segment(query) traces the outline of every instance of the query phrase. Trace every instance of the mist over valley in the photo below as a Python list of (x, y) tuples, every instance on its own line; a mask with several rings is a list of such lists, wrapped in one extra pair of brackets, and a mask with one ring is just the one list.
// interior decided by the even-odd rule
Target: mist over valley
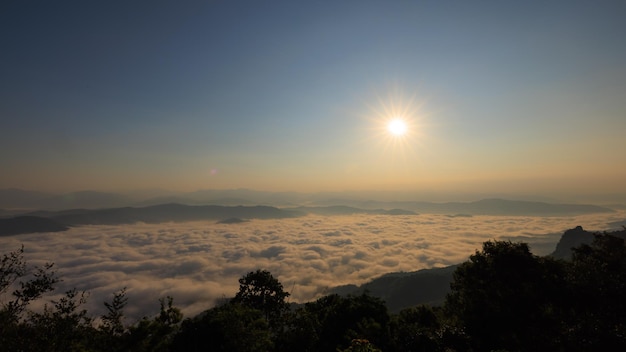
[(221, 299), (232, 296), (238, 289), (237, 279), (247, 272), (261, 268), (272, 272), (292, 295), (292, 302), (306, 302), (329, 292), (333, 287), (350, 284), (361, 284), (390, 272), (407, 272), (456, 264), (464, 261), (487, 240), (498, 239), (529, 243), (534, 254), (541, 255), (552, 253), (564, 230), (580, 225), (589, 230), (603, 231), (626, 218), (622, 211), (571, 216), (452, 216), (444, 214), (394, 215), (364, 213), (333, 215), (304, 214), (280, 219), (243, 219), (227, 221), (196, 221), (107, 225), (76, 225), (63, 232), (26, 234), (0, 237), (0, 247), (8, 251), (24, 246), (29, 263), (41, 265), (45, 262), (54, 262), (62, 278), (58, 292), (73, 288), (90, 292), (89, 311), (102, 312), (102, 303), (115, 291), (127, 286), (132, 309), (127, 314), (134, 319), (154, 313), (160, 297), (173, 296), (186, 315), (194, 315), (212, 306)]

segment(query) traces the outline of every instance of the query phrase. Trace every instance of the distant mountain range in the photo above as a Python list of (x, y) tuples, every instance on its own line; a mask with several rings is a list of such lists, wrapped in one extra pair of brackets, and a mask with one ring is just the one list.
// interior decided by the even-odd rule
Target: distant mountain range
[[(379, 215), (417, 215), (416, 211), (403, 208), (360, 208), (342, 205), (322, 206), (304, 206), (285, 208), (257, 205), (252, 206), (190, 205), (172, 203), (141, 207), (120, 207), (100, 209), (76, 209), (55, 211), (45, 210), (33, 211), (19, 214), (19, 218), (26, 216), (37, 226), (30, 226), (24, 219), (17, 221), (16, 213), (8, 213), (5, 220), (14, 219), (12, 223), (4, 221), (0, 224), (0, 232), (15, 234), (34, 232), (48, 232), (61, 231), (75, 225), (114, 225), (129, 224), (141, 222), (148, 223), (177, 222), (207, 220), (223, 221), (227, 219), (275, 219), (299, 217), (308, 214), (315, 214), (327, 216), (360, 214)], [(489, 199), (476, 202), (461, 203), (390, 202), (386, 205), (402, 205), (408, 208), (421, 209), (426, 213), (447, 213), (451, 216), (498, 215), (517, 216), (521, 215), (544, 216), (586, 214), (584, 213), (613, 212), (611, 209), (590, 205), (551, 204), (535, 202)], [(61, 226), (54, 226), (39, 219), (48, 219)], [(385, 205), (376, 201), (376, 205)]]
[(298, 217), (304, 213), (267, 206), (221, 206), (217, 205), (193, 206), (178, 204), (163, 204), (146, 207), (130, 207), (103, 209), (82, 209), (53, 212), (49, 211), (40, 211), (29, 213), (28, 215), (48, 218), (61, 223), (71, 225), (112, 225), (129, 224), (141, 222), (148, 223), (177, 222), (208, 220), (222, 220), (231, 218), (254, 219), (274, 219)]
[(320, 207), (303, 206), (292, 208), (284, 208), (303, 213), (332, 216), (333, 215), (341, 215), (364, 214), (393, 215), (418, 215), (414, 212), (409, 210), (399, 209), (392, 209), (388, 210), (384, 209), (365, 209), (339, 205), (333, 206), (318, 206)]
[(441, 203), (410, 201), (394, 202), (382, 202), (376, 201), (354, 202), (352, 204), (357, 207), (366, 208), (394, 208), (405, 209), (421, 213), (442, 214), (485, 215), (528, 216), (568, 216), (595, 213), (603, 213), (614, 212), (614, 210), (609, 208), (594, 205), (576, 204), (556, 204), (541, 202), (524, 201), (497, 199), (484, 199), (479, 201), (469, 202), (449, 202)]
[(29, 211), (40, 210), (56, 211), (68, 209), (106, 209), (128, 207), (147, 207), (173, 203), (187, 205), (197, 205), (246, 206), (265, 205), (320, 214), (325, 213), (337, 214), (343, 212), (347, 214), (372, 212), (378, 215), (383, 210), (388, 212), (413, 213), (422, 213), (454, 215), (559, 216), (568, 216), (595, 213), (614, 212), (611, 208), (601, 206), (584, 204), (561, 204), (531, 201), (511, 200), (492, 198), (469, 202), (445, 202), (441, 203), (409, 200), (397, 201), (365, 200), (355, 197), (338, 198), (336, 193), (264, 192), (244, 189), (228, 190), (206, 190), (184, 193), (161, 192), (159, 196), (149, 197), (156, 192), (138, 193), (125, 195), (113, 193), (90, 191), (75, 192), (58, 195), (15, 189), (0, 189), (0, 217), (14, 216), (20, 213), (24, 214)]
[[(343, 206), (366, 210), (397, 209), (420, 213), (483, 215), (506, 215), (557, 216), (612, 212), (612, 208), (582, 204), (561, 204), (522, 200), (507, 200), (499, 198), (492, 198), (469, 202), (432, 202), (409, 200), (411, 195), (402, 195), (400, 201), (378, 200), (383, 198), (365, 198), (365, 194), (354, 192), (320, 193), (268, 192), (245, 189), (221, 190), (202, 190), (193, 192), (179, 193), (154, 190), (124, 194), (92, 191), (84, 191), (61, 194), (54, 194), (16, 189), (0, 189), (0, 210), (0, 216), (15, 215), (15, 210), (46, 210), (55, 211), (69, 209), (97, 209), (131, 207), (143, 207), (173, 203), (189, 205), (216, 205), (229, 206), (244, 205), (248, 206), (265, 205), (286, 208)], [(383, 197), (383, 193), (373, 192), (372, 197)]]
[(230, 206), (212, 205), (196, 206), (177, 204), (162, 204), (148, 207), (130, 207), (99, 209), (77, 209), (58, 211), (34, 211), (21, 216), (4, 219), (0, 224), (0, 233), (11, 234), (18, 234), (34, 232), (54, 232), (67, 230), (68, 226), (85, 225), (116, 225), (131, 224), (140, 222), (147, 223), (177, 222), (211, 220), (215, 220), (220, 223), (231, 224), (240, 223), (250, 219), (275, 219), (299, 217), (310, 213), (328, 215), (367, 214), (402, 215), (415, 215), (414, 212), (397, 209), (387, 210), (382, 209), (370, 210), (339, 206), (331, 207), (315, 207), (279, 208), (267, 206)]

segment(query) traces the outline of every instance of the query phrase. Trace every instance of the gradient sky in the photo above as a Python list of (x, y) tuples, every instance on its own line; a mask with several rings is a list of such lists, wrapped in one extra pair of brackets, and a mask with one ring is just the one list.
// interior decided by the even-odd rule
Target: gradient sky
[[(198, 1), (3, 1), (0, 6), (0, 187), (53, 191), (158, 188), (189, 191), (199, 189), (248, 188), (279, 191), (412, 190), (611, 193), (626, 190), (626, 1)], [(410, 124), (410, 134), (395, 140), (384, 132), (384, 120), (402, 114)]]

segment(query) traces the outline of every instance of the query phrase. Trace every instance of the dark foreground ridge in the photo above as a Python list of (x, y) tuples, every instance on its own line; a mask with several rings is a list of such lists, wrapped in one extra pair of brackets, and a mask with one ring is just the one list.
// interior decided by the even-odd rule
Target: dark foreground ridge
[[(392, 312), (398, 312), (403, 309), (421, 304), (434, 305), (439, 305), (443, 303), (447, 294), (450, 293), (450, 285), (453, 280), (453, 274), (459, 265), (452, 265), (441, 268), (424, 269), (412, 272), (397, 272), (389, 273), (360, 285), (345, 285), (331, 288), (328, 293), (343, 295), (359, 295), (366, 292), (385, 301), (388, 309)], [(564, 232), (556, 246), (555, 251), (548, 256), (557, 259), (571, 260), (573, 249), (583, 245), (588, 245), (592, 243), (597, 233), (586, 231), (580, 225)], [(626, 240), (626, 229), (623, 230), (608, 232), (609, 235)]]

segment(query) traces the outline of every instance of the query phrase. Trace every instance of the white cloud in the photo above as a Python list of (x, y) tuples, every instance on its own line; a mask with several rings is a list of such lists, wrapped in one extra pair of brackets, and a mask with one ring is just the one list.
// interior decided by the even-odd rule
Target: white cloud
[(563, 217), (449, 217), (441, 215), (394, 216), (377, 215), (335, 216), (310, 216), (302, 218), (274, 220), (255, 220), (238, 224), (219, 224), (208, 222), (141, 224), (122, 226), (81, 226), (62, 233), (36, 234), (0, 238), (0, 247), (6, 252), (25, 246), (27, 259), (32, 265), (54, 262), (63, 280), (59, 285), (59, 292), (75, 287), (90, 292), (88, 310), (94, 314), (102, 314), (103, 301), (111, 299), (112, 293), (124, 287), (128, 288), (129, 303), (127, 314), (134, 319), (156, 313), (159, 306), (158, 299), (170, 295), (188, 317), (212, 306), (217, 300), (234, 295), (238, 289), (238, 278), (250, 271), (266, 269), (272, 272), (292, 295), (290, 299), (299, 302), (311, 300), (324, 293), (328, 287), (351, 283), (359, 284), (391, 271), (412, 271), (430, 267), (454, 264), (464, 261), (488, 239), (506, 239), (528, 242), (536, 253), (541, 255), (551, 252), (563, 231), (579, 225), (591, 230), (607, 229), (607, 222), (621, 220), (626, 216), (620, 213), (597, 216)]

